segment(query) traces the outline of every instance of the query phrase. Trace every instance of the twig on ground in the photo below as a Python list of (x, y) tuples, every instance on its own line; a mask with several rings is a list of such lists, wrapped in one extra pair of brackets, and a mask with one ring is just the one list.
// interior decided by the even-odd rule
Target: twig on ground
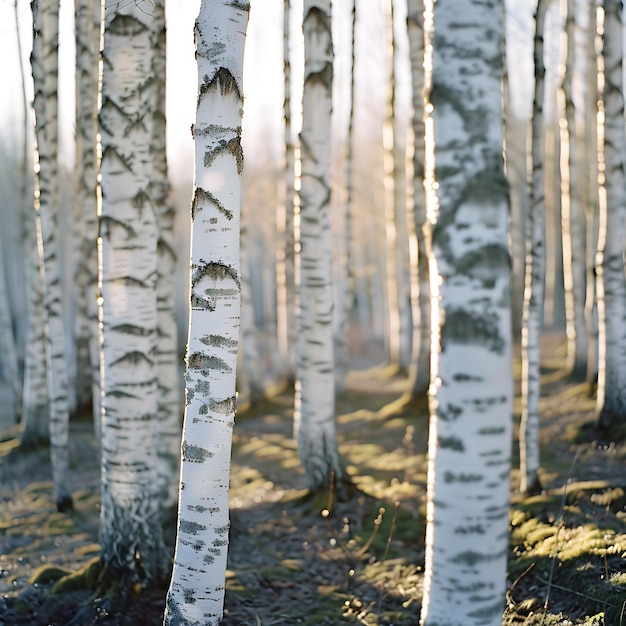
[(555, 538), (555, 551), (551, 558), (549, 575), (547, 583), (546, 595), (544, 605), (544, 610), (540, 624), (540, 626), (543, 626), (548, 607), (550, 592), (553, 582), (554, 570), (559, 551), (559, 547), (558, 543), (560, 530), (563, 524), (564, 509), (567, 497), (567, 487), (571, 479), (574, 467), (577, 461), (579, 451), (577, 451), (569, 469), (567, 477), (564, 483), (559, 513), (556, 522), (558, 524), (557, 531)]

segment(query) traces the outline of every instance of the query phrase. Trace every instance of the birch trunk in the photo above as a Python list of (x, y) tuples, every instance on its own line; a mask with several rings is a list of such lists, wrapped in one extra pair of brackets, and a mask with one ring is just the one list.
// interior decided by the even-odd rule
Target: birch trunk
[(566, 330), (568, 343), (567, 356), (568, 368), (576, 378), (586, 378), (587, 348), (584, 312), (585, 292), (585, 223), (581, 205), (578, 178), (576, 119), (573, 95), (573, 77), (575, 70), (575, 7), (574, 0), (561, 0), (561, 14), (565, 16), (565, 34), (562, 55), (563, 74), (559, 94), (561, 151), (560, 155), (562, 235), (563, 249), (563, 269), (565, 296)]
[(96, 198), (97, 178), (97, 156), (96, 141), (98, 130), (97, 116), (99, 83), (100, 26), (101, 3), (97, 0), (75, 0), (76, 66), (76, 165), (77, 187), (76, 195), (77, 221), (80, 225), (79, 256), (77, 260), (77, 282), (79, 286), (77, 297), (76, 342), (77, 358), (77, 378), (76, 383), (79, 406), (91, 399), (96, 436), (100, 435), (100, 378), (98, 328), (97, 286), (98, 276), (97, 240), (98, 234)]
[(218, 625), (222, 620), (229, 525), (228, 494), (231, 444), (236, 402), (235, 379), (238, 342), (241, 286), (239, 252), (239, 227), (242, 167), (241, 132), (243, 55), (249, 5), (241, 2), (203, 0), (195, 27), (196, 55), (198, 66), (198, 94), (196, 122), (193, 132), (196, 147), (195, 186), (192, 211), (191, 304), (186, 380), (187, 385), (183, 440), (178, 526), (174, 567), (166, 604), (165, 625)]
[(17, 400), (19, 396), (20, 388), (17, 353), (7, 288), (4, 259), (2, 251), (2, 243), (0, 237), (0, 343), (2, 358), (0, 362), (0, 397), (2, 401), (0, 408), (0, 431), (15, 426), (17, 414)]
[(616, 428), (623, 432), (626, 413), (626, 286), (623, 258), (626, 205), (625, 191), (626, 187), (625, 171), (626, 139), (624, 125), (624, 106), (622, 64), (623, 53), (622, 28), (623, 3), (619, 0), (604, 0), (604, 89), (603, 96), (604, 128), (599, 130), (603, 146), (606, 180), (600, 179), (600, 223), (597, 262), (599, 342), (599, 366), (597, 404), (599, 429), (614, 436)]
[(596, 280), (595, 259), (598, 247), (598, 139), (597, 134), (598, 96), (598, 60), (597, 45), (596, 0), (588, 0), (587, 57), (585, 128), (586, 159), (584, 171), (588, 172), (586, 202), (586, 242), (587, 286), (585, 304), (585, 317), (588, 342), (587, 369), (587, 380), (591, 391), (595, 390), (597, 384), (598, 364), (598, 327), (596, 297)]
[(535, 69), (534, 99), (531, 124), (531, 147), (532, 169), (530, 179), (530, 199), (527, 228), (525, 280), (521, 342), (522, 370), (522, 412), (520, 428), (520, 492), (525, 493), (537, 493), (541, 488), (538, 475), (539, 465), (539, 404), (541, 387), (540, 374), (540, 339), (542, 324), (545, 289), (545, 207), (543, 157), (545, 151), (544, 140), (544, 121), (543, 112), (545, 89), (545, 74), (543, 42), (546, 6), (546, 0), (538, 0), (535, 15), (534, 61)]
[(151, 152), (153, 163), (153, 177), (150, 187), (150, 194), (156, 215), (158, 232), (157, 253), (157, 282), (156, 287), (157, 309), (157, 334), (156, 361), (158, 377), (158, 456), (157, 465), (158, 487), (162, 505), (166, 508), (175, 507), (178, 499), (178, 481), (180, 465), (180, 448), (182, 424), (181, 401), (178, 382), (181, 372), (179, 367), (177, 331), (174, 306), (174, 281), (176, 269), (176, 255), (173, 229), (175, 213), (171, 198), (167, 159), (165, 97), (166, 77), (166, 43), (165, 0), (153, 0), (153, 8), (155, 19), (156, 41), (153, 60), (156, 99), (155, 103)]
[(395, 68), (393, 0), (387, 0), (385, 4), (386, 61), (387, 85), (387, 95), (383, 128), (383, 174), (385, 229), (385, 277), (387, 336), (388, 355), (390, 363), (399, 366), (400, 360), (400, 313), (398, 271), (398, 236), (396, 218), (396, 183), (395, 142)]
[(290, 0), (284, 0), (283, 9), (283, 45), (284, 91), (283, 109), (285, 145), (284, 160), (284, 172), (278, 196), (277, 218), (277, 234), (278, 244), (276, 250), (276, 312), (278, 349), (287, 380), (293, 382), (295, 375), (294, 345), (295, 341), (295, 278), (294, 255), (294, 194), (295, 172), (294, 143), (292, 134), (291, 95), (291, 74), (290, 29), (291, 5)]
[(412, 120), (414, 142), (413, 165), (413, 216), (417, 247), (417, 272), (418, 292), (412, 295), (413, 324), (414, 328), (413, 349), (413, 369), (411, 381), (411, 392), (414, 398), (420, 397), (425, 398), (430, 380), (430, 335), (431, 321), (428, 259), (425, 236), (426, 222), (426, 198), (424, 188), (425, 135), (424, 118), (424, 0), (407, 0), (407, 23), (410, 51), (413, 111)]
[(100, 244), (102, 347), (102, 458), (101, 561), (104, 568), (125, 581), (145, 583), (159, 579), (164, 563), (156, 484), (158, 388), (157, 352), (157, 220), (149, 189), (153, 176), (151, 147), (156, 97), (152, 60), (157, 36), (153, 7), (149, 1), (125, 3), (105, 0), (102, 92), (102, 104), (100, 112), (100, 133), (102, 138)]
[(252, 267), (250, 260), (249, 216), (241, 214), (240, 243), (241, 287), (241, 302), (240, 335), (242, 358), (241, 365), (245, 372), (243, 378), (247, 385), (248, 399), (251, 404), (257, 404), (264, 396), (263, 366), (259, 357), (259, 350), (256, 333), (255, 314), (252, 293), (251, 275)]
[(338, 483), (343, 477), (337, 448), (335, 423), (334, 353), (332, 332), (333, 296), (331, 280), (330, 185), (330, 135), (333, 49), (331, 31), (331, 0), (305, 0), (303, 18), (305, 57), (303, 104), (303, 124), (301, 136), (302, 156), (302, 175), (300, 197), (300, 247), (296, 281), (299, 287), (296, 351), (297, 375), (295, 405), (295, 433), (298, 443), (299, 455), (311, 489), (316, 490), (329, 484), (332, 475)]
[[(502, 166), (503, 127), (501, 94), (504, 2), (476, 0), (439, 0), (434, 5), (434, 50), (432, 60), (431, 120), (427, 120), (428, 165), (428, 219), (433, 240), (430, 259), (433, 326), (432, 370), (424, 595), (421, 620), (424, 625), (500, 625), (506, 589), (512, 398), (511, 308), (510, 299), (511, 272), (508, 245), (508, 188)], [(434, 3), (429, 0), (429, 18)]]
[(350, 322), (355, 294), (355, 284), (353, 250), (354, 176), (354, 124), (355, 102), (355, 55), (356, 33), (356, 0), (352, 0), (351, 21), (351, 53), (350, 86), (350, 100), (348, 120), (346, 165), (345, 176), (345, 205), (343, 239), (344, 247), (342, 263), (342, 283), (339, 290), (337, 334), (335, 339), (336, 351), (335, 378), (338, 392), (344, 392), (346, 388), (346, 377), (349, 366), (350, 356), (349, 342)]
[(39, 85), (35, 84), (34, 100), (36, 147), (35, 170), (35, 209), (39, 218), (41, 238), (39, 243), (40, 265), (43, 276), (45, 320), (45, 333), (47, 348), (47, 380), (51, 461), (56, 502), (58, 511), (70, 510), (73, 506), (68, 486), (69, 461), (68, 456), (69, 424), (68, 384), (65, 354), (65, 332), (63, 320), (58, 231), (58, 104), (57, 100), (58, 84), (58, 0), (52, 0), (41, 4), (41, 13), (37, 0), (32, 5), (34, 25), (32, 63), (35, 69), (41, 62), (41, 67), (33, 70), (33, 80), (40, 80)]
[[(26, 253), (26, 283), (28, 287), (27, 303), (28, 317), (25, 346), (24, 375), (22, 402), (22, 413), (20, 443), (24, 446), (33, 446), (49, 441), (47, 378), (47, 366), (45, 336), (45, 313), (43, 295), (43, 276), (41, 270), (41, 260), (38, 252), (40, 237), (39, 217), (34, 212), (27, 216), (25, 249)], [(34, 72), (37, 65), (33, 65)]]

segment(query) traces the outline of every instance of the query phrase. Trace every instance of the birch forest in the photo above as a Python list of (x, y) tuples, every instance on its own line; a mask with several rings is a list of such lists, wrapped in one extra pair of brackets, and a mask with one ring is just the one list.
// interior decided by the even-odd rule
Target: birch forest
[(286, 626), (626, 625), (626, 121), (624, 115), (624, 9), (622, 0), (76, 0), (0, 0), (0, 82), (0, 540), (0, 626)]

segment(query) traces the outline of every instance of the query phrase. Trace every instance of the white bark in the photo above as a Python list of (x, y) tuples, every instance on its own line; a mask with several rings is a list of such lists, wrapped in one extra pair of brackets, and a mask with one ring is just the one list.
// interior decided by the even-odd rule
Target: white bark
[(347, 145), (345, 183), (345, 205), (343, 239), (344, 246), (342, 261), (342, 273), (337, 310), (337, 330), (335, 340), (336, 352), (335, 375), (337, 390), (342, 393), (346, 388), (346, 377), (350, 361), (349, 339), (350, 320), (355, 293), (354, 258), (353, 248), (354, 244), (353, 221), (354, 205), (354, 126), (355, 104), (355, 55), (356, 33), (356, 0), (352, 0), (350, 88), (350, 102), (347, 135)]
[(100, 415), (100, 387), (97, 288), (98, 273), (97, 240), (98, 233), (96, 199), (97, 177), (97, 165), (96, 138), (98, 130), (97, 115), (97, 104), (99, 85), (100, 24), (101, 3), (97, 0), (75, 0), (76, 46), (76, 166), (77, 185), (76, 196), (76, 214), (80, 237), (78, 244), (77, 275), (78, 286), (76, 320), (77, 372), (76, 384), (78, 405), (82, 405), (91, 398), (96, 435), (99, 439)]
[(102, 458), (101, 559), (105, 567), (130, 580), (151, 581), (159, 577), (164, 559), (159, 521), (159, 500), (156, 493), (157, 421), (157, 243), (158, 235), (156, 217), (148, 189), (153, 178), (152, 145), (155, 101), (155, 85), (152, 62), (157, 32), (152, 3), (148, 1), (125, 3), (107, 0), (105, 8), (102, 91), (102, 104), (100, 112), (100, 133), (102, 138), (100, 235), (102, 348)]
[(179, 391), (180, 370), (178, 356), (178, 343), (174, 304), (174, 281), (176, 269), (176, 255), (173, 229), (174, 225), (175, 209), (171, 200), (167, 158), (165, 103), (166, 71), (166, 36), (164, 0), (154, 0), (155, 27), (157, 36), (153, 62), (156, 101), (151, 152), (154, 165), (150, 194), (156, 215), (158, 231), (157, 283), (156, 287), (157, 307), (157, 337), (156, 358), (158, 378), (158, 458), (157, 462), (158, 488), (162, 506), (168, 508), (176, 506), (178, 495), (178, 483), (180, 463), (180, 447), (182, 427), (182, 404)]
[(504, 1), (440, 0), (434, 4), (434, 50), (432, 60), (431, 120), (427, 120), (427, 133), (428, 165), (428, 217), (432, 231), (431, 277), (433, 326), (432, 369), (424, 594), (421, 621), (424, 625), (500, 625), (506, 587), (512, 398), (510, 267), (508, 244), (508, 191), (502, 161), (503, 127), (501, 93)]
[(302, 178), (300, 196), (300, 251), (296, 267), (299, 296), (297, 315), (296, 363), (297, 371), (294, 430), (297, 439), (300, 458), (312, 490), (328, 485), (333, 474), (336, 481), (343, 479), (337, 448), (335, 425), (334, 351), (332, 334), (333, 298), (331, 279), (330, 179), (330, 134), (333, 50), (332, 45), (330, 0), (305, 0), (303, 18), (305, 45), (305, 70), (303, 100), (303, 124), (301, 136), (302, 154)]
[(284, 164), (284, 175), (281, 187), (284, 192), (278, 194), (279, 204), (277, 212), (277, 235), (278, 241), (276, 255), (277, 339), (279, 352), (283, 361), (284, 372), (288, 380), (294, 381), (295, 375), (295, 274), (294, 241), (294, 216), (295, 150), (292, 132), (291, 95), (292, 84), (291, 77), (290, 27), (291, 9), (290, 0), (284, 0), (283, 9), (283, 44), (284, 90), (283, 110), (285, 143)]
[(264, 397), (263, 366), (259, 357), (259, 349), (256, 331), (254, 305), (252, 295), (250, 251), (249, 224), (249, 216), (242, 214), (240, 233), (241, 296), (240, 336), (242, 355), (241, 366), (245, 372), (243, 377), (247, 384), (247, 390), (250, 403), (257, 403)]
[(398, 274), (398, 237), (396, 217), (397, 208), (395, 153), (396, 149), (395, 140), (395, 62), (393, 18), (393, 0), (387, 0), (385, 5), (386, 45), (385, 57), (387, 69), (387, 79), (386, 84), (387, 94), (383, 127), (383, 175), (385, 228), (385, 261), (386, 279), (385, 283), (386, 301), (386, 334), (389, 360), (392, 364), (400, 365), (400, 312)]
[(430, 379), (430, 308), (429, 273), (425, 234), (426, 222), (426, 198), (424, 188), (425, 131), (424, 124), (424, 0), (407, 0), (407, 25), (409, 41), (412, 83), (412, 99), (413, 107), (412, 122), (414, 143), (413, 162), (413, 213), (414, 227), (417, 244), (417, 256), (416, 263), (418, 288), (412, 291), (412, 303), (414, 332), (413, 343), (413, 368), (411, 386), (413, 395), (423, 397), (427, 390)]
[(15, 426), (17, 414), (17, 400), (20, 394), (21, 387), (19, 379), (18, 361), (13, 326), (5, 277), (5, 269), (2, 251), (2, 242), (0, 237), (0, 348), (2, 356), (0, 360), (0, 430)]
[(541, 387), (540, 374), (540, 345), (545, 287), (545, 207), (543, 157), (545, 150), (543, 141), (544, 131), (543, 111), (545, 88), (545, 73), (543, 44), (546, 4), (546, 0), (538, 0), (535, 17), (536, 25), (534, 45), (535, 82), (532, 118), (531, 152), (532, 162), (526, 248), (525, 282), (521, 341), (522, 373), (522, 412), (520, 428), (520, 492), (525, 493), (537, 491), (540, 487), (538, 475), (539, 463), (539, 404)]
[[(72, 499), (68, 489), (69, 460), (68, 455), (69, 424), (68, 384), (65, 354), (65, 334), (62, 306), (62, 291), (60, 271), (60, 250), (58, 236), (58, 100), (58, 0), (51, 0), (42, 3), (40, 12), (39, 2), (33, 2), (34, 35), (32, 59), (34, 82), (44, 78), (35, 88), (34, 102), (36, 145), (35, 170), (35, 209), (38, 213), (41, 231), (39, 251), (43, 275), (47, 352), (47, 379), (51, 460), (56, 503), (59, 511), (73, 508)], [(43, 64), (43, 69), (37, 69), (39, 62)]]
[(597, 135), (598, 91), (598, 54), (596, 50), (597, 31), (596, 16), (596, 0), (589, 0), (588, 5), (587, 50), (587, 64), (585, 110), (585, 149), (586, 157), (584, 171), (588, 172), (585, 197), (586, 203), (586, 242), (587, 286), (585, 304), (585, 317), (588, 342), (587, 369), (587, 380), (592, 390), (596, 388), (598, 368), (598, 328), (596, 298), (596, 282), (595, 259), (598, 246), (598, 141)]
[(197, 117), (193, 131), (196, 149), (195, 189), (192, 210), (191, 305), (187, 366), (187, 390), (183, 437), (178, 527), (174, 567), (166, 604), (165, 625), (218, 625), (222, 619), (228, 537), (228, 491), (232, 434), (235, 411), (235, 376), (238, 343), (241, 287), (239, 255), (239, 228), (242, 166), (241, 133), (243, 54), (249, 7), (245, 2), (202, 0), (195, 30), (198, 86)]
[(604, 43), (604, 129), (599, 128), (599, 138), (602, 142), (606, 176), (605, 180), (600, 179), (600, 222), (597, 263), (599, 342), (599, 365), (597, 398), (598, 426), (609, 434), (617, 427), (623, 428), (626, 411), (626, 287), (623, 257), (626, 210), (626, 186), (625, 171), (626, 139), (624, 125), (624, 104), (622, 66), (623, 51), (622, 30), (622, 18), (623, 4), (621, 0), (605, 0)]
[(26, 258), (26, 271), (28, 323), (26, 332), (23, 393), (22, 398), (22, 431), (20, 437), (21, 444), (26, 446), (49, 442), (47, 378), (47, 361), (45, 357), (45, 313), (43, 295), (43, 276), (41, 270), (41, 260), (38, 252), (40, 237), (39, 220), (33, 209), (32, 215), (27, 216), (27, 238), (25, 242)]
[(587, 347), (584, 312), (585, 294), (585, 221), (581, 206), (578, 176), (578, 163), (575, 108), (573, 98), (573, 75), (575, 71), (575, 32), (575, 0), (561, 0), (561, 13), (565, 18), (565, 32), (561, 66), (563, 70), (559, 101), (561, 119), (560, 128), (561, 151), (560, 155), (562, 239), (563, 245), (563, 267), (565, 298), (566, 328), (568, 343), (568, 367), (575, 376), (584, 378), (586, 373)]

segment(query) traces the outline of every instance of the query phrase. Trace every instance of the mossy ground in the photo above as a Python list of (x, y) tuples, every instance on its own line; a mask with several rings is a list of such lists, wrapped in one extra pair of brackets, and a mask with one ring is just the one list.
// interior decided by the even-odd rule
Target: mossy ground
[[(231, 497), (232, 532), (228, 563), (224, 622), (225, 626), (370, 624), (377, 626), (418, 624), (422, 591), (427, 420), (424, 406), (403, 401), (407, 378), (382, 366), (350, 373), (348, 391), (337, 402), (339, 448), (354, 490), (341, 499), (330, 489), (312, 499), (308, 498), (292, 435), (292, 397), (286, 390), (239, 414), (234, 434)], [(518, 472), (512, 471), (511, 545), (508, 576), (509, 589), (503, 624), (555, 625), (584, 624), (626, 625), (626, 445), (597, 437), (589, 426), (595, 404), (586, 387), (564, 377), (562, 337), (547, 337), (544, 353), (551, 356), (544, 364), (542, 411), (542, 494), (526, 499), (517, 494)], [(99, 496), (97, 451), (89, 422), (79, 420), (72, 423), (72, 448), (74, 512), (56, 514), (51, 486), (48, 453), (42, 448), (19, 450), (10, 432), (0, 444), (0, 626), (58, 624), (160, 624), (165, 589), (134, 590), (132, 601), (122, 605), (104, 592), (95, 597), (93, 589), (97, 584)]]

